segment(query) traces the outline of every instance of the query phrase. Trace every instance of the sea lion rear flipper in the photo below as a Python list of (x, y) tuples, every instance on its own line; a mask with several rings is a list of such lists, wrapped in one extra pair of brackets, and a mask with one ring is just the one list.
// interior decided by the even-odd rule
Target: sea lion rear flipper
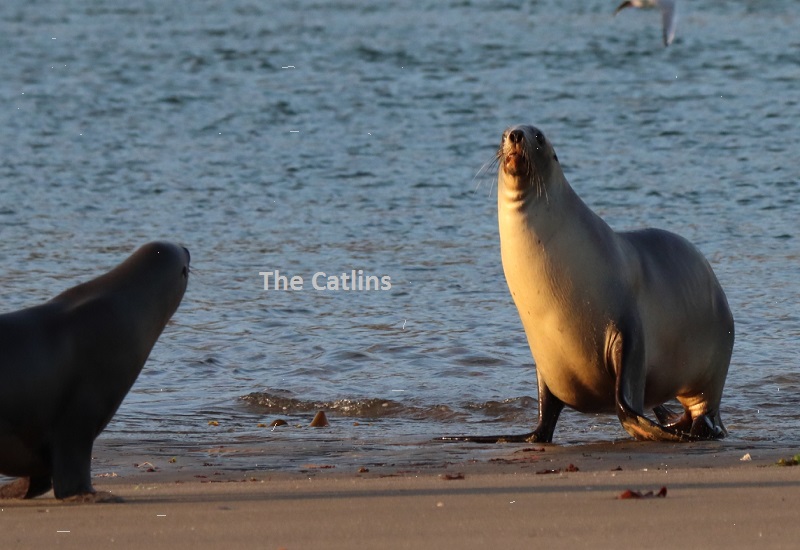
[(46, 493), (52, 488), (52, 481), (49, 474), (42, 476), (32, 476), (29, 480), (28, 488), (24, 498), (31, 499)]
[(695, 438), (703, 440), (716, 440), (724, 438), (727, 434), (727, 431), (722, 424), (718, 411), (714, 411), (699, 416), (693, 419), (690, 431), (691, 435)]
[(692, 419), (690, 414), (685, 410), (681, 413), (675, 412), (662, 404), (653, 408), (653, 411), (659, 423), (663, 426), (682, 432), (690, 432), (692, 425)]
[(25, 477), (14, 480), (14, 481), (0, 486), (0, 499), (19, 499), (24, 498), (27, 493), (29, 485), (29, 478)]
[(43, 494), (50, 490), (52, 486), (50, 476), (45, 474), (45, 476), (23, 477), (15, 480), (7, 484), (0, 486), (0, 499), (29, 499)]
[(624, 429), (634, 438), (640, 440), (671, 441), (681, 441), (693, 439), (692, 437), (654, 423), (637, 411), (642, 409), (645, 378), (642, 344), (636, 337), (637, 331), (631, 327), (639, 328), (637, 323), (629, 322), (626, 330), (609, 329), (607, 340), (607, 359), (610, 369), (616, 376), (615, 395), (617, 415)]

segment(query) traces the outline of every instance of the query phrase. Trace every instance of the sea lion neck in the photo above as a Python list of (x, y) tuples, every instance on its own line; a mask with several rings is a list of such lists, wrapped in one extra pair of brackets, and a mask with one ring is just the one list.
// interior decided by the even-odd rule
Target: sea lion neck
[(562, 201), (562, 196), (571, 192), (571, 188), (561, 172), (554, 168), (552, 173), (548, 173), (546, 177), (538, 176), (516, 176), (505, 173), (501, 167), (498, 173), (498, 203), (507, 208), (528, 211), (532, 213), (539, 210), (545, 209), (555, 201)]
[(571, 209), (571, 197), (575, 194), (561, 173), (557, 183), (552, 181), (543, 184), (538, 188), (520, 181), (512, 176), (501, 173), (498, 177), (498, 221), (502, 232), (507, 231), (523, 231), (540, 242), (548, 242), (562, 231), (567, 219), (562, 212)]

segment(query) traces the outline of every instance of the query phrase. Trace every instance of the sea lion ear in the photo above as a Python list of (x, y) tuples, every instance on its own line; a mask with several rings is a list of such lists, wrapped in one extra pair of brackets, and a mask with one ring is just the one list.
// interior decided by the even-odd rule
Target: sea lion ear
[(556, 162), (559, 162), (559, 160), (556, 153), (554, 151), (553, 158)]

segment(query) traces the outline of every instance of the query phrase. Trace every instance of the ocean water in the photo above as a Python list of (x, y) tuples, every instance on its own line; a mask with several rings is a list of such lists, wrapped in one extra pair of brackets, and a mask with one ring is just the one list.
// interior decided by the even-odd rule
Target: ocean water
[[(496, 1), (175, 1), (5, 0), (0, 7), (0, 294), (4, 312), (36, 304), (113, 267), (144, 242), (169, 238), (191, 249), (193, 268), (188, 291), (131, 392), (101, 438), (170, 443), (268, 441), (277, 434), (258, 425), (279, 418), (304, 426), (319, 407), (327, 410), (333, 425), (324, 437), (347, 444), (369, 438), (426, 440), (441, 434), (528, 432), (537, 419), (535, 368), (502, 272), (497, 228), (494, 153), (505, 126), (534, 123), (551, 138), (575, 191), (616, 230), (656, 226), (683, 234), (705, 252), (725, 289), (736, 320), (736, 343), (721, 412), (733, 442), (800, 445), (800, 94), (800, 3), (789, 0), (684, 3), (674, 45), (662, 48), (659, 13), (630, 9), (612, 18), (616, 2)], [(577, 444), (627, 437), (614, 416), (566, 412), (556, 431), (556, 443)], [(311, 284), (358, 270), (365, 276), (388, 277), (388, 290), (316, 290)], [(302, 290), (264, 290), (264, 271), (302, 279)], [(314, 437), (308, 429), (281, 428), (280, 445)]]

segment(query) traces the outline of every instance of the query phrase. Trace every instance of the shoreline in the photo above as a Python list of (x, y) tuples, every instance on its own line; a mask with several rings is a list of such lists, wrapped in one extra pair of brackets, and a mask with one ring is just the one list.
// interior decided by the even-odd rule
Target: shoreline
[[(776, 460), (796, 455), (795, 449), (739, 442), (689, 443), (680, 444), (620, 441), (570, 446), (527, 444), (476, 445), (472, 443), (406, 442), (401, 446), (324, 456), (309, 454), (306, 462), (277, 470), (255, 465), (268, 455), (268, 447), (248, 444), (185, 448), (173, 456), (167, 449), (97, 440), (93, 471), (95, 488), (123, 498), (124, 503), (72, 504), (56, 501), (51, 493), (30, 501), (0, 501), (0, 524), (11, 548), (41, 547), (44, 543), (78, 547), (101, 542), (123, 548), (360, 548), (495, 548), (547, 544), (548, 549), (590, 544), (594, 548), (611, 548), (626, 540), (638, 548), (733, 547), (792, 548), (800, 536), (800, 523), (796, 521), (795, 496), (800, 485), (800, 467), (777, 467)], [(656, 492), (666, 486), (666, 498), (618, 500), (623, 491)]]

